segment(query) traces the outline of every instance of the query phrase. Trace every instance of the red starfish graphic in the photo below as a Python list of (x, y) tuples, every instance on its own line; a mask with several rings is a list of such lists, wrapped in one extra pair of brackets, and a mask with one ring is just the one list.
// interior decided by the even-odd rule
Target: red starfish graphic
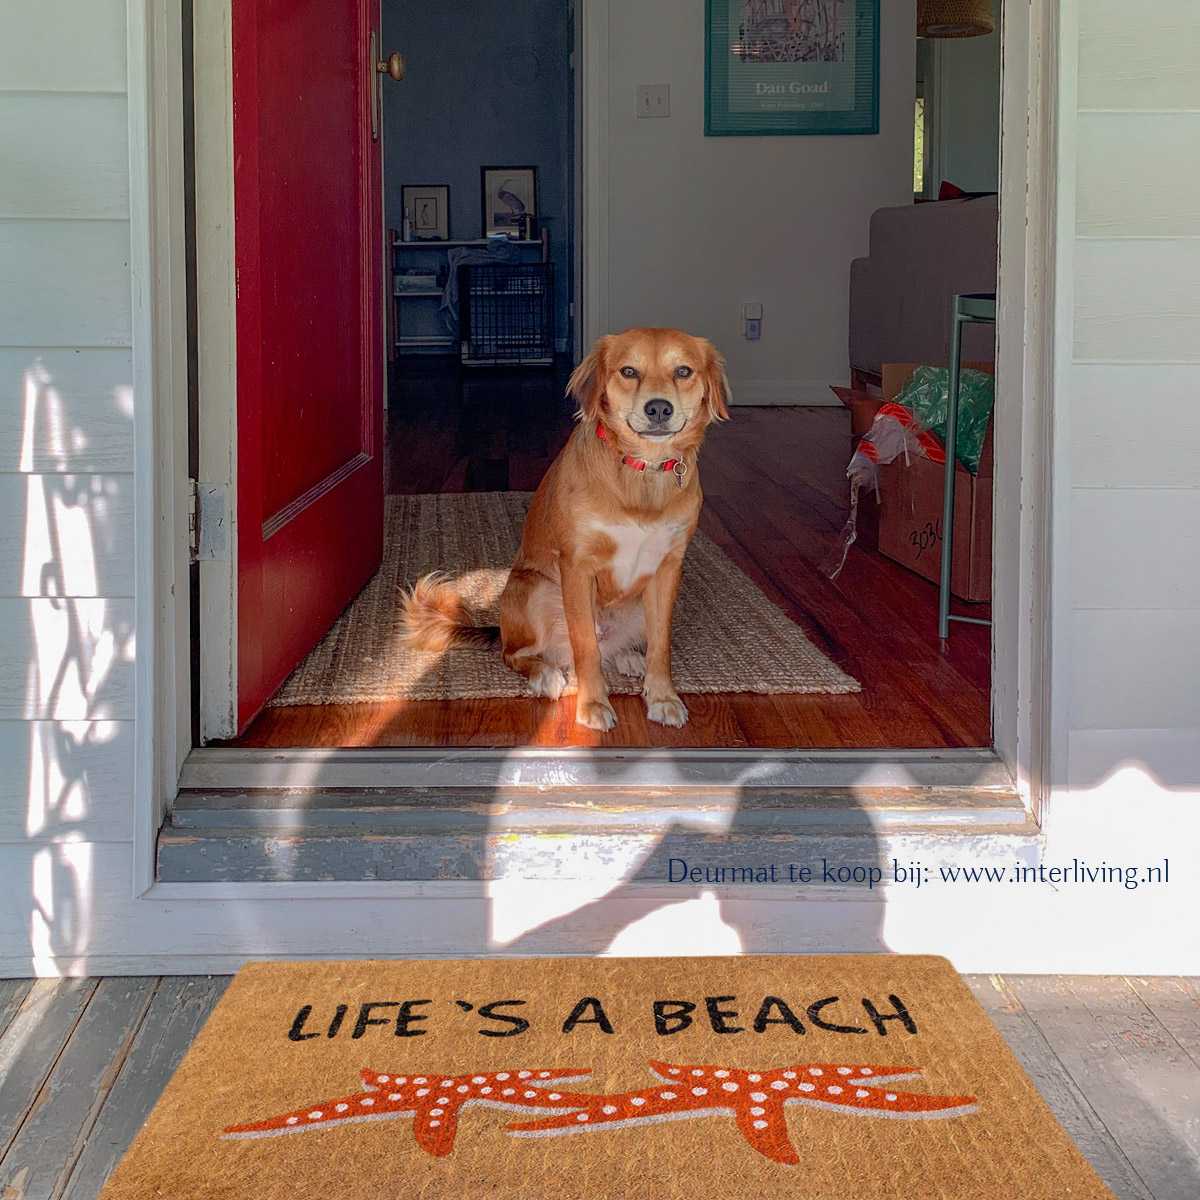
[(588, 1078), (591, 1070), (574, 1068), (529, 1068), (465, 1075), (397, 1075), (363, 1070), (363, 1091), (320, 1102), (255, 1123), (228, 1127), (224, 1135), (233, 1138), (267, 1137), (351, 1122), (413, 1117), (416, 1142), (431, 1155), (443, 1157), (452, 1151), (460, 1111), (472, 1105), (519, 1111), (539, 1110), (542, 1118), (508, 1126), (509, 1133), (526, 1137), (549, 1136), (707, 1116), (732, 1116), (740, 1133), (755, 1150), (776, 1162), (794, 1166), (800, 1159), (788, 1137), (784, 1108), (789, 1105), (803, 1105), (874, 1117), (915, 1119), (959, 1116), (976, 1110), (974, 1096), (942, 1096), (891, 1090), (892, 1083), (920, 1075), (919, 1068), (882, 1065), (811, 1063), (760, 1071), (718, 1066), (649, 1063), (659, 1085), (617, 1094), (590, 1094), (562, 1090), (562, 1084)]
[(789, 1105), (803, 1105), (877, 1117), (924, 1118), (957, 1116), (975, 1111), (975, 1097), (948, 1097), (889, 1090), (890, 1083), (920, 1075), (918, 1067), (810, 1063), (759, 1071), (709, 1065), (688, 1065), (651, 1062), (652, 1071), (667, 1085), (609, 1096), (592, 1096), (581, 1110), (508, 1126), (510, 1132), (519, 1136), (543, 1136), (586, 1131), (606, 1126), (629, 1126), (684, 1118), (721, 1115), (734, 1117), (739, 1132), (754, 1149), (776, 1162), (793, 1165), (801, 1161), (788, 1137), (784, 1108)]
[(414, 1135), (420, 1147), (439, 1158), (452, 1150), (460, 1111), (471, 1104), (522, 1111), (533, 1108), (556, 1112), (575, 1108), (575, 1101), (551, 1090), (556, 1083), (584, 1081), (591, 1070), (575, 1068), (515, 1068), (504, 1071), (455, 1075), (436, 1073), (401, 1075), (362, 1070), (362, 1091), (341, 1097), (320, 1101), (260, 1122), (228, 1127), (223, 1133), (229, 1138), (259, 1138), (354, 1122), (413, 1117)]

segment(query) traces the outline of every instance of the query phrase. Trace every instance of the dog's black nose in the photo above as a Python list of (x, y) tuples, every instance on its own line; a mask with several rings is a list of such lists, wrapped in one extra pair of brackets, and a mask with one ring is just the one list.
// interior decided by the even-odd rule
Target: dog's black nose
[(650, 421), (657, 424), (665, 423), (673, 415), (674, 409), (670, 402), (662, 398), (656, 398), (648, 401), (644, 406), (644, 413)]

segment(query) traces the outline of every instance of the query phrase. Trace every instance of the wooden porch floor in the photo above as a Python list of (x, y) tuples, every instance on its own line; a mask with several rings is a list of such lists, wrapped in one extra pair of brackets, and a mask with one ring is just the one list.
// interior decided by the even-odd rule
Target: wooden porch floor
[[(5, 1200), (89, 1200), (96, 1196), (229, 981), (222, 976), (0, 981), (0, 1196)], [(974, 976), (968, 982), (1063, 1125), (1120, 1200), (1193, 1200), (1200, 1195), (1200, 978)]]

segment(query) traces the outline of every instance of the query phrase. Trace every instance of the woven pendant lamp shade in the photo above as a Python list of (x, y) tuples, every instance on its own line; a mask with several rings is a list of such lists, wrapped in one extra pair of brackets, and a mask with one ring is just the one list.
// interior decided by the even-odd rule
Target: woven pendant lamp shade
[(993, 33), (996, 27), (990, 0), (918, 0), (917, 36), (931, 38), (954, 38), (980, 36)]

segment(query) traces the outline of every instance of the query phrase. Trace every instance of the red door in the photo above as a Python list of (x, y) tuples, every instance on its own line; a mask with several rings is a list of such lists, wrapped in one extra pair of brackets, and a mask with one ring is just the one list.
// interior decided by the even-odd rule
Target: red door
[(375, 61), (379, 0), (234, 0), (232, 36), (237, 288), (237, 510), (238, 514), (237, 717), (240, 732), (378, 568), (381, 560), (383, 523), (383, 448), (382, 201)]

